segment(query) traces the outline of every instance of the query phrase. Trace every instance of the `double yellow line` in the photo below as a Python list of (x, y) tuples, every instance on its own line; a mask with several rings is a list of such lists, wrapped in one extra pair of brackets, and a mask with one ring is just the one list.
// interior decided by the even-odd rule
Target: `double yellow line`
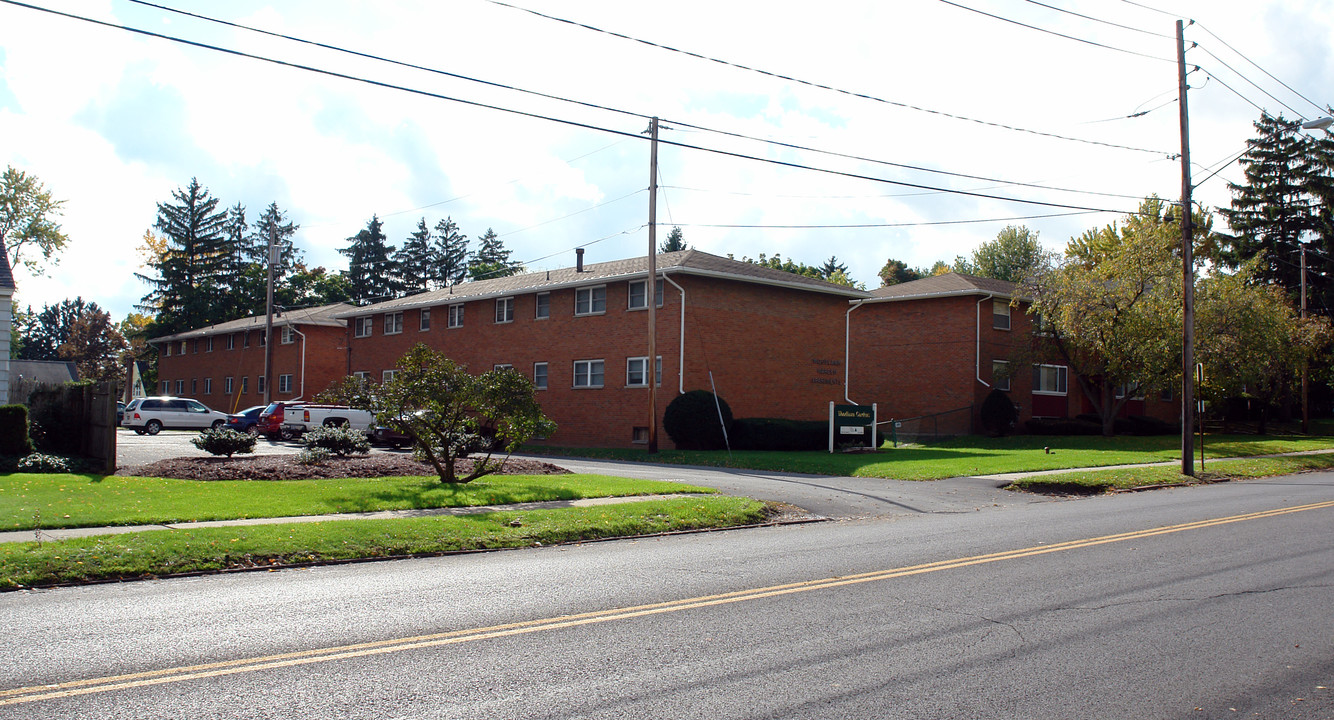
[(0, 691), (0, 706), (4, 706), (275, 669), (401, 652), (641, 617), (884, 580), (1084, 548), (1334, 507), (1334, 501), (1322, 502), (1149, 529), (877, 571), (622, 608), (411, 637), (151, 671)]

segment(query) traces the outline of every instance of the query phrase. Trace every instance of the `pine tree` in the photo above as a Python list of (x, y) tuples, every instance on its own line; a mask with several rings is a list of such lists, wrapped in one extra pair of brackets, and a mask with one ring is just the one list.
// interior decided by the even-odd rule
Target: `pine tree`
[(339, 249), (339, 253), (349, 258), (349, 268), (344, 274), (348, 281), (350, 293), (357, 303), (362, 304), (382, 301), (396, 297), (399, 284), (398, 273), (391, 258), (395, 248), (387, 244), (382, 222), (374, 215), (365, 228), (349, 239), (349, 247)]
[(159, 258), (148, 265), (157, 277), (136, 274), (152, 288), (140, 307), (158, 310), (153, 332), (167, 334), (231, 319), (217, 300), (220, 279), (225, 270), (227, 212), (217, 210), (218, 201), (193, 178), (187, 188), (172, 192), (175, 203), (158, 203), (158, 217), (155, 225), (165, 243), (165, 250)]
[(663, 253), (687, 250), (689, 246), (684, 242), (682, 230), (679, 226), (674, 226), (666, 239), (660, 248), (660, 252)]
[(422, 293), (428, 290), (439, 263), (432, 243), (433, 237), (424, 217), (419, 222), (417, 230), (409, 235), (402, 247), (395, 252), (393, 258), (399, 270), (402, 292), (407, 295)]
[(522, 264), (509, 261), (512, 251), (505, 248), (493, 229), (488, 228), (487, 232), (479, 239), (480, 246), (468, 264), (468, 272), (471, 279), (475, 280), (491, 279), (515, 275), (523, 270)]
[(832, 256), (820, 266), (820, 273), (824, 279), (828, 279), (838, 273), (840, 273), (846, 276), (848, 272), (847, 264), (839, 263), (834, 255)]
[(435, 225), (435, 249), (438, 261), (434, 279), (438, 286), (448, 286), (460, 283), (468, 276), (469, 259), (467, 236), (460, 233), (457, 225), (453, 223), (451, 218), (448, 217)]

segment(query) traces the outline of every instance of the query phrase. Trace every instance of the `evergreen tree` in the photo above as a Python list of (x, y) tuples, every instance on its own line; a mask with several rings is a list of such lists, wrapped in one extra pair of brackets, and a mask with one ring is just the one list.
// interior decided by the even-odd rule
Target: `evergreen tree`
[(399, 277), (392, 258), (394, 247), (387, 244), (382, 222), (374, 215), (365, 228), (349, 239), (349, 247), (339, 249), (339, 253), (349, 258), (349, 266), (345, 274), (351, 295), (359, 305), (382, 301), (396, 297)]
[(34, 313), (31, 307), (22, 312), (15, 313), (14, 341), (13, 346), (19, 348), (14, 358), (27, 360), (74, 361), (81, 379), (110, 380), (120, 376), (118, 357), (128, 346), (124, 338), (111, 321), (110, 314), (102, 309), (94, 302), (86, 302), (79, 296), (73, 300), (64, 300), (54, 305), (45, 305), (39, 313)]
[(687, 250), (689, 246), (684, 242), (682, 232), (680, 226), (674, 226), (666, 239), (660, 248), (660, 252), (663, 253)]
[(459, 232), (458, 226), (453, 221), (448, 217), (435, 225), (435, 250), (438, 264), (433, 279), (436, 284), (442, 287), (458, 284), (468, 277), (468, 237)]
[(288, 277), (304, 260), (302, 251), (295, 246), (293, 238), (300, 226), (291, 222), (275, 202), (272, 202), (253, 225), (251, 262), (264, 266), (267, 274), (268, 245), (272, 234), (278, 257), (278, 262), (275, 266), (275, 282)]
[(417, 230), (409, 235), (402, 247), (395, 252), (393, 258), (399, 271), (402, 293), (409, 295), (421, 293), (428, 290), (439, 265), (435, 249), (432, 242), (433, 236), (424, 217), (419, 222)]
[(820, 271), (821, 275), (824, 279), (828, 279), (838, 273), (846, 276), (848, 272), (847, 264), (839, 263), (834, 255), (832, 256), (820, 266)]
[(193, 178), (187, 188), (172, 192), (175, 203), (158, 203), (158, 216), (155, 225), (165, 243), (164, 252), (148, 265), (156, 276), (135, 274), (152, 288), (142, 299), (142, 308), (159, 311), (154, 328), (155, 334), (168, 334), (230, 319), (217, 301), (218, 282), (225, 271), (227, 212), (217, 210), (218, 201)]
[[(1317, 143), (1301, 132), (1297, 124), (1264, 114), (1255, 124), (1257, 137), (1248, 142), (1248, 148), (1241, 160), (1245, 178), (1243, 183), (1229, 183), (1232, 194), (1231, 208), (1221, 210), (1233, 233), (1222, 238), (1215, 260), (1232, 270), (1264, 253), (1254, 270), (1256, 280), (1281, 284), (1293, 299), (1300, 295), (1300, 248), (1304, 242), (1315, 242), (1323, 255), (1334, 255), (1334, 240), (1327, 229), (1322, 227), (1320, 197), (1330, 185), (1328, 168), (1322, 168), (1316, 159)], [(1327, 308), (1333, 300), (1323, 282), (1308, 289), (1308, 294), (1321, 296), (1312, 305)], [(1334, 267), (1323, 267), (1324, 260), (1308, 254), (1308, 280), (1313, 280)]]
[(523, 270), (522, 264), (509, 261), (512, 251), (505, 248), (502, 241), (498, 238), (493, 229), (488, 228), (487, 232), (479, 239), (480, 244), (478, 249), (468, 263), (468, 272), (471, 280), (491, 279), (515, 275)]
[(256, 251), (246, 218), (246, 208), (239, 203), (225, 211), (222, 269), (215, 291), (223, 316), (230, 319), (251, 315), (257, 302), (262, 308), (265, 289), (263, 284), (256, 285), (252, 273), (248, 272), (253, 263), (253, 257)]

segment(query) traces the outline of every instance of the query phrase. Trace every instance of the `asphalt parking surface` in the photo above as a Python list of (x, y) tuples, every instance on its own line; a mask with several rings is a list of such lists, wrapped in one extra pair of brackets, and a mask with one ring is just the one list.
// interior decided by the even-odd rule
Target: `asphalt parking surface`
[[(131, 430), (120, 427), (117, 431), (117, 466), (122, 468), (139, 466), (165, 459), (180, 457), (209, 457), (208, 453), (198, 449), (190, 443), (191, 439), (198, 436), (198, 430), (165, 430), (156, 435), (139, 435)], [(292, 441), (269, 440), (261, 436), (255, 447), (255, 455), (282, 454), (295, 454), (303, 449), (299, 443)]]

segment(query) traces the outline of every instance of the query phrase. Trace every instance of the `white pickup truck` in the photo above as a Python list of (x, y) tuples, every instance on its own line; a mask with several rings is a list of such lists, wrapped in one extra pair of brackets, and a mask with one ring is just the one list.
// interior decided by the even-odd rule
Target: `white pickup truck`
[(370, 434), (375, 422), (374, 413), (366, 410), (353, 409), (346, 406), (317, 404), (303, 404), (298, 406), (285, 408), (282, 426), (282, 436), (296, 438), (308, 431), (318, 427), (332, 427), (345, 426)]

